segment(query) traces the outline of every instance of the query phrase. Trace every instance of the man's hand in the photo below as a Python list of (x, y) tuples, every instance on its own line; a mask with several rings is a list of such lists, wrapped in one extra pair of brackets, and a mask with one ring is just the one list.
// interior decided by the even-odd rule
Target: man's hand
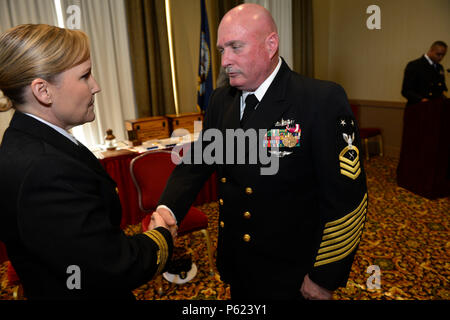
[(332, 300), (332, 298), (333, 292), (318, 285), (311, 280), (308, 275), (305, 276), (300, 290), (305, 299), (312, 300)]
[(152, 213), (152, 217), (149, 225), (149, 229), (152, 229), (156, 227), (155, 224), (153, 216), (154, 217), (155, 215), (155, 220), (158, 219), (162, 219), (163, 224), (165, 225), (160, 225), (166, 228), (171, 232), (173, 239), (175, 239), (177, 235), (177, 230), (178, 228), (175, 220), (171, 213), (167, 209), (163, 208), (159, 208), (158, 210)]
[(163, 227), (167, 229), (169, 229), (169, 228), (165, 221), (158, 212), (153, 212), (148, 226), (148, 230), (150, 230), (154, 229), (158, 227)]

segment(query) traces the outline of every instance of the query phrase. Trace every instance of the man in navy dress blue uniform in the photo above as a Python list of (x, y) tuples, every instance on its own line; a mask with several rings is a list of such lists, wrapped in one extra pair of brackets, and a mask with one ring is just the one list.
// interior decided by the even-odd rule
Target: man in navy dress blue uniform
[[(262, 174), (263, 163), (259, 160), (255, 163), (236, 164), (224, 163), (179, 164), (171, 175), (157, 209), (168, 225), (173, 227), (182, 220), (205, 181), (215, 170), (218, 176), (220, 213), (217, 258), (217, 266), (222, 280), (230, 284), (232, 299), (331, 299), (333, 291), (341, 286), (345, 286), (364, 226), (367, 207), (366, 178), (360, 154), (360, 140), (358, 130), (344, 90), (335, 83), (306, 78), (290, 70), (287, 64), (279, 57), (277, 28), (269, 12), (259, 5), (245, 4), (234, 8), (225, 15), (219, 26), (217, 46), (222, 56), (222, 66), (229, 76), (229, 85), (216, 89), (212, 94), (203, 125), (203, 134), (212, 129), (221, 131), (226, 145), (228, 145), (226, 130), (266, 130), (266, 134), (258, 142), (272, 158), (278, 161), (277, 174)], [(203, 141), (203, 151), (209, 145)], [(231, 149), (222, 154), (229, 155)]]
[(402, 90), (402, 94), (408, 101), (407, 105), (412, 105), (421, 102), (425, 102), (429, 100), (442, 97), (444, 91), (448, 91), (445, 81), (444, 67), (439, 63), (444, 57), (447, 51), (447, 44), (442, 41), (435, 41), (426, 54), (419, 58), (408, 63), (405, 69)]

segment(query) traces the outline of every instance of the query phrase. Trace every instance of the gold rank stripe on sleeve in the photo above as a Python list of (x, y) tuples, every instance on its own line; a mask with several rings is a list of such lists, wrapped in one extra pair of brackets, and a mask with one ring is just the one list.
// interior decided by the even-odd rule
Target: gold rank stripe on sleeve
[[(340, 173), (354, 180), (360, 175), (361, 171), (359, 157), (359, 151), (357, 147), (353, 146), (350, 147), (348, 146), (343, 149), (339, 155), (340, 165)], [(355, 151), (356, 155), (354, 159), (352, 160), (346, 158), (346, 155), (349, 150)]]
[(157, 262), (158, 268), (156, 272), (156, 275), (160, 274), (162, 271), (168, 259), (169, 252), (168, 249), (168, 245), (165, 238), (164, 237), (161, 233), (156, 230), (150, 230), (143, 233), (155, 242), (159, 249), (157, 253)]
[(341, 260), (351, 253), (358, 244), (360, 240), (365, 222), (367, 209), (367, 193), (366, 193), (357, 208), (348, 214), (336, 220), (326, 223), (323, 233), (322, 241), (320, 245), (314, 266), (316, 267), (322, 265)]

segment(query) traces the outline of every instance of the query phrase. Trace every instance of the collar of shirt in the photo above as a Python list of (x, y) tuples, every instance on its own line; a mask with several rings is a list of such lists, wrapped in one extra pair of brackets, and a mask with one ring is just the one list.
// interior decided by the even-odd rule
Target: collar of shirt
[(435, 63), (426, 55), (428, 54), (424, 54), (424, 56), (429, 63), (430, 65), (434, 66)]
[[(279, 56), (279, 61), (276, 67), (272, 73), (270, 75), (254, 92), (242, 91), (242, 93), (240, 101), (240, 118), (242, 118), (245, 107), (245, 101), (246, 97), (250, 94), (255, 94), (255, 95), (259, 101), (261, 101), (278, 72), (281, 66), (282, 61), (280, 57)], [(257, 107), (256, 105), (255, 110)]]
[(34, 118), (39, 121), (43, 123), (52, 128), (77, 145), (79, 144), (77, 140), (71, 134), (65, 130), (39, 117), (29, 113), (24, 113), (27, 115)]

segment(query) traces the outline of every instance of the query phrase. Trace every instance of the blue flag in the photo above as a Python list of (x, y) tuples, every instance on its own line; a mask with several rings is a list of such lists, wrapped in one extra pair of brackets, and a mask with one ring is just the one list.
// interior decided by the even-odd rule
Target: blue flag
[(205, 0), (201, 0), (201, 23), (200, 42), (199, 61), (199, 65), (197, 82), (197, 108), (201, 111), (205, 111), (209, 102), (209, 98), (211, 94), (213, 89), (212, 78), (212, 65), (210, 45), (210, 38), (206, 8), (205, 4)]

